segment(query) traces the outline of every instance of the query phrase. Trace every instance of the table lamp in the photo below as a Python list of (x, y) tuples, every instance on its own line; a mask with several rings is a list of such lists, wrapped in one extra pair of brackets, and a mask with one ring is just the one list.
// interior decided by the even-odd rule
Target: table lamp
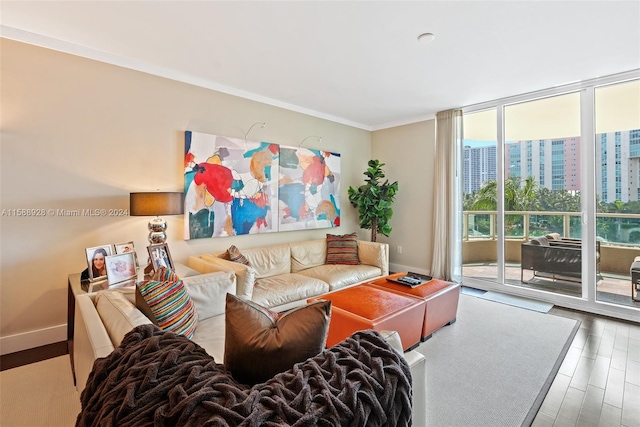
[(149, 233), (148, 240), (150, 244), (158, 244), (165, 243), (167, 235), (166, 236), (167, 222), (159, 215), (179, 215), (184, 213), (184, 194), (181, 192), (138, 192), (134, 193), (130, 193), (130, 216), (156, 216), (149, 221), (148, 227)]

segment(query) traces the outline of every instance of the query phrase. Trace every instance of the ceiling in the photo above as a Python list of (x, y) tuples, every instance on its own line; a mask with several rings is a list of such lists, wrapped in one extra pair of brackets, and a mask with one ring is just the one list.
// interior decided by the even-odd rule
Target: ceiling
[[(436, 112), (640, 68), (640, 1), (356, 1), (352, 2), (212, 1), (1, 1), (0, 9), (1, 36), (96, 59), (190, 83), (366, 129), (374, 130), (433, 117)], [(418, 34), (432, 32), (437, 38), (428, 44), (417, 42)]]

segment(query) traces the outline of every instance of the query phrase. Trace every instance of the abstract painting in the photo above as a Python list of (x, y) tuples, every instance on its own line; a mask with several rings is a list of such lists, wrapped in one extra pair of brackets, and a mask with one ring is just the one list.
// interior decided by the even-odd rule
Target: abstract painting
[(279, 146), (271, 143), (250, 141), (243, 139), (186, 131), (185, 136), (184, 176), (185, 182), (185, 223), (184, 236), (185, 240), (193, 239), (273, 232), (278, 231), (278, 176)]
[(339, 186), (340, 182), (340, 155), (332, 152), (296, 147), (280, 146), (278, 197), (279, 203), (279, 231), (299, 230), (303, 229), (339, 227), (340, 223)]

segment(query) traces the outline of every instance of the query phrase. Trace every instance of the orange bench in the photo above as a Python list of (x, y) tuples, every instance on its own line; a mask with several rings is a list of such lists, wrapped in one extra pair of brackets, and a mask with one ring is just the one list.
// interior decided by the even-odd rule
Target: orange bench
[[(456, 320), (460, 289), (460, 285), (453, 283), (435, 279), (413, 288), (400, 284), (387, 281), (385, 277), (368, 283), (369, 284), (388, 291), (421, 299), (425, 302), (425, 309), (421, 337), (422, 342), (429, 339), (436, 330), (446, 325), (453, 324)], [(387, 277), (394, 279), (404, 275), (407, 273), (397, 273)]]
[(423, 320), (425, 302), (419, 299), (393, 292), (389, 292), (379, 287), (362, 284), (308, 299), (308, 302), (320, 300), (330, 300), (332, 304), (332, 311), (326, 346), (330, 347), (342, 341), (357, 331), (371, 329), (379, 331), (386, 330), (398, 331), (404, 350), (406, 351), (418, 345), (421, 340), (421, 328)]

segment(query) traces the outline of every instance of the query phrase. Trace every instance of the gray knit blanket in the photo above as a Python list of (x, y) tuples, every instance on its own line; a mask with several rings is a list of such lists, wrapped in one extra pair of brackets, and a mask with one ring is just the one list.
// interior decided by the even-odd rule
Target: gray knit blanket
[(222, 364), (218, 364), (197, 344), (184, 337), (160, 330), (154, 325), (141, 325), (127, 334), (119, 347), (108, 356), (96, 360), (81, 399), (82, 409), (75, 426), (366, 426), (411, 426), (411, 374), (407, 363), (376, 331), (363, 331), (274, 377), (270, 380), (252, 387), (236, 382)]

